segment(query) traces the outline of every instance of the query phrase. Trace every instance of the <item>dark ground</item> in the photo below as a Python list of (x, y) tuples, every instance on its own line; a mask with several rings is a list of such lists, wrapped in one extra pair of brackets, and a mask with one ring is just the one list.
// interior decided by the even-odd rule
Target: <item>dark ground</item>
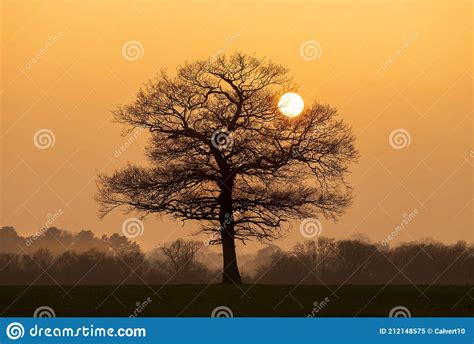
[[(414, 286), (341, 286), (329, 286), (335, 293), (323, 286), (306, 286), (252, 285), (234, 286), (212, 285), (169, 285), (167, 286), (78, 286), (70, 290), (72, 286), (32, 286), (0, 286), (0, 316), (31, 316), (37, 307), (46, 306), (53, 308), (57, 317), (92, 316), (129, 317), (136, 309), (144, 309), (136, 315), (144, 317), (161, 316), (209, 317), (214, 308), (221, 306), (228, 306), (236, 317), (281, 317), (285, 316), (304, 317), (311, 313), (315, 302), (319, 302), (315, 316), (326, 317), (336, 317), (369, 316), (386, 317), (394, 306), (403, 306), (409, 309), (412, 317), (463, 317), (472, 316), (474, 307), (472, 299), (474, 291), (472, 286), (431, 286), (425, 292), (426, 286), (418, 286), (425, 296)], [(143, 303), (148, 297), (152, 298), (150, 304), (146, 306), (137, 303)], [(326, 297), (330, 300), (322, 305)], [(63, 290), (70, 291), (67, 295)]]

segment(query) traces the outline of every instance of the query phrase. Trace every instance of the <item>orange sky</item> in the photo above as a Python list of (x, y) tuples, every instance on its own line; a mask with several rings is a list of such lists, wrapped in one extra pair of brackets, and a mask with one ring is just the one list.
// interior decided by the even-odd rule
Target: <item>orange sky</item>
[[(360, 232), (375, 241), (384, 240), (402, 221), (404, 214), (418, 210), (416, 217), (393, 239), (393, 243), (429, 237), (449, 243), (459, 240), (472, 241), (472, 170), (474, 159), (472, 140), (472, 6), (470, 1), (279, 1), (133, 1), (70, 1), (66, 2), (2, 1), (1, 108), (1, 160), (2, 190), (1, 225), (13, 225), (21, 235), (32, 234), (44, 225), (50, 215), (63, 210), (52, 225), (70, 230), (91, 229), (98, 235), (121, 231), (121, 224), (128, 216), (116, 211), (101, 221), (97, 216), (98, 205), (92, 200), (98, 171), (111, 171), (127, 162), (142, 163), (147, 134), (140, 135), (126, 151), (117, 157), (113, 154), (130, 138), (121, 136), (121, 126), (111, 122), (111, 111), (117, 104), (131, 101), (141, 84), (162, 68), (172, 70), (186, 60), (209, 57), (219, 51), (241, 51), (267, 57), (290, 68), (306, 103), (317, 101), (335, 106), (354, 130), (361, 155), (360, 162), (352, 167), (352, 180), (356, 197), (353, 205), (336, 224), (323, 220), (323, 235), (344, 239)], [(146, 220), (144, 235), (137, 239), (144, 249), (150, 249), (163, 241), (190, 235), (196, 227), (181, 225), (169, 219), (151, 217)], [(39, 129), (49, 129), (54, 135), (54, 146), (39, 150), (32, 140)], [(410, 136), (410, 146), (395, 150), (389, 143), (390, 133), (404, 128)], [(124, 58), (122, 48), (128, 41), (137, 41), (143, 46), (143, 56), (135, 61)], [(307, 60), (300, 55), (301, 44), (314, 40), (321, 47), (319, 59)], [(303, 239), (295, 222), (291, 231), (275, 243), (286, 248)]]

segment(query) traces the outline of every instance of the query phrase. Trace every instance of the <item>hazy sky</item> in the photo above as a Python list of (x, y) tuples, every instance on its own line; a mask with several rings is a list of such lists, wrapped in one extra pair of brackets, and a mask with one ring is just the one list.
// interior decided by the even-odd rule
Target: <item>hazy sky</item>
[[(131, 101), (142, 83), (164, 67), (171, 72), (183, 61), (209, 57), (220, 51), (231, 52), (238, 51), (267, 57), (290, 68), (306, 103), (328, 103), (338, 108), (343, 118), (353, 127), (361, 157), (351, 177), (355, 192), (354, 204), (336, 224), (322, 219), (322, 235), (343, 238), (362, 233), (375, 241), (385, 239), (403, 220), (404, 214), (416, 213), (391, 243), (429, 237), (449, 243), (459, 240), (472, 241), (473, 149), (472, 138), (472, 10), (470, 1), (282, 1), (181, 1), (106, 1), (43, 2), (35, 1), (2, 1), (1, 108), (1, 158), (2, 191), (1, 224), (14, 226), (21, 235), (34, 234), (53, 214), (62, 211), (52, 225), (69, 230), (91, 229), (97, 234), (120, 232), (123, 221), (131, 216), (116, 211), (101, 221), (97, 215), (98, 206), (92, 198), (96, 190), (96, 175), (124, 165), (128, 161), (139, 164), (144, 162), (143, 148), (148, 136), (145, 132), (134, 141), (121, 135), (122, 126), (111, 122), (111, 111), (117, 104)], [(188, 238), (197, 226), (185, 226), (166, 218), (149, 217), (145, 222), (144, 234), (137, 240), (145, 250), (182, 235)], [(303, 239), (295, 222), (287, 236), (274, 243), (286, 248)], [(126, 141), (133, 142), (122, 154), (115, 154)], [(133, 55), (133, 47), (138, 48), (138, 56)]]

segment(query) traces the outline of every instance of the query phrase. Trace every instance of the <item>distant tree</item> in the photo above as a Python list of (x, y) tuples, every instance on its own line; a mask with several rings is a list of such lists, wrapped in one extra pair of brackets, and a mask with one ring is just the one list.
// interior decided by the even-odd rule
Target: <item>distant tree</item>
[(302, 264), (306, 267), (313, 277), (316, 276), (316, 280), (320, 282), (325, 273), (330, 262), (336, 257), (337, 249), (335, 240), (329, 238), (321, 237), (316, 240), (308, 240), (302, 243), (298, 243), (293, 247), (292, 252)]
[(91, 249), (96, 249), (102, 251), (106, 251), (107, 248), (103, 241), (96, 237), (92, 231), (88, 230), (82, 230), (73, 237), (72, 242), (69, 248), (70, 249), (76, 252), (84, 252)]
[(25, 247), (25, 239), (19, 236), (14, 228), (9, 226), (5, 226), (0, 229), (0, 252), (7, 253), (16, 253), (20, 247), (21, 248)]
[(33, 253), (31, 257), (34, 262), (36, 262), (36, 263), (41, 270), (45, 270), (52, 264), (53, 260), (53, 256), (49, 250), (44, 248), (40, 248), (40, 249)]
[(69, 251), (65, 251), (62, 255), (58, 257), (55, 263), (55, 267), (58, 272), (59, 273), (70, 283), (68, 284), (72, 284), (72, 279), (71, 275), (73, 275), (71, 267), (77, 267), (79, 260), (78, 254), (75, 252)]
[(294, 246), (292, 251), (297, 258), (311, 271), (315, 272), (319, 264), (319, 258), (317, 246), (316, 242), (312, 240), (309, 240), (302, 243), (298, 243)]
[(31, 244), (28, 248), (29, 252), (33, 252), (40, 248), (45, 248), (49, 250), (52, 255), (56, 255), (61, 254), (66, 250), (66, 248), (71, 246), (74, 241), (75, 236), (70, 232), (54, 227), (49, 227), (49, 228), (33, 239), (29, 238)]
[(167, 244), (165, 244), (160, 248), (166, 258), (165, 267), (169, 273), (173, 275), (177, 274), (181, 271), (187, 271), (194, 261), (196, 255), (199, 250), (203, 245), (201, 242), (195, 241), (188, 241), (179, 239)]
[(355, 280), (362, 278), (363, 274), (367, 272), (370, 257), (377, 252), (377, 247), (373, 245), (355, 240), (342, 240), (337, 242), (337, 256), (341, 267), (342, 273), (350, 275)]
[(337, 256), (337, 244), (334, 238), (319, 237), (317, 241), (318, 247), (318, 252), (320, 259), (320, 264), (319, 269), (321, 277), (323, 278), (327, 270), (330, 263), (331, 259), (335, 259)]
[(101, 216), (122, 205), (128, 211), (138, 211), (143, 216), (153, 213), (167, 214), (183, 220), (202, 221), (202, 231), (216, 236), (212, 243), (223, 245), (223, 283), (242, 283), (236, 259), (235, 240), (245, 241), (249, 239), (270, 240), (279, 236), (282, 222), (292, 219), (322, 216), (337, 218), (351, 202), (351, 189), (345, 179), (349, 163), (357, 159), (357, 154), (351, 129), (338, 118), (336, 109), (325, 105), (316, 104), (309, 106), (297, 118), (288, 118), (280, 113), (277, 103), (282, 92), (293, 89), (287, 69), (269, 61), (237, 53), (229, 57), (220, 56), (209, 61), (197, 61), (178, 68), (176, 77), (172, 78), (164, 72), (142, 88), (132, 104), (119, 107), (114, 113), (116, 120), (133, 128), (144, 128), (150, 131), (151, 137), (146, 153), (152, 165), (147, 168), (130, 165), (112, 174), (99, 176), (97, 200), (101, 203)]
[(106, 246), (109, 253), (116, 255), (124, 255), (137, 253), (141, 253), (140, 247), (137, 243), (132, 241), (125, 236), (115, 233), (110, 236), (103, 235), (101, 240)]
[(250, 256), (246, 263), (241, 266), (242, 270), (245, 270), (247, 274), (249, 274), (251, 278), (255, 278), (258, 280), (262, 277), (258, 273), (262, 266), (268, 266), (272, 261), (274, 255), (282, 252), (282, 250), (276, 245), (271, 244), (264, 247), (258, 250), (255, 254)]

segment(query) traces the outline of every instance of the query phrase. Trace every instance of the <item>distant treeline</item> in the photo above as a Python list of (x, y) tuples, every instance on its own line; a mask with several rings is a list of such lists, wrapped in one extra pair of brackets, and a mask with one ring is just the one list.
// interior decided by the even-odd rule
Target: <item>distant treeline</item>
[(257, 271), (258, 283), (285, 284), (385, 284), (423, 284), (427, 285), (436, 284), (473, 284), (474, 247), (462, 241), (450, 246), (435, 242), (420, 242), (406, 243), (395, 248), (391, 249), (387, 247), (357, 240), (337, 240), (326, 238), (319, 239), (298, 244), (289, 252), (280, 251), (273, 254), (271, 261), (263, 266)]
[(38, 284), (42, 285), (111, 284), (137, 284), (192, 283), (207, 283), (217, 276), (217, 271), (212, 271), (199, 262), (196, 255), (203, 245), (199, 242), (179, 240), (163, 246), (146, 255), (141, 251), (140, 246), (123, 235), (115, 234), (98, 238), (90, 231), (82, 231), (78, 233), (72, 233), (53, 227), (43, 231), (41, 235), (27, 238), (19, 236), (13, 227), (2, 227), (0, 231), (0, 285), (11, 285)]
[[(0, 285), (40, 284), (44, 285), (57, 284), (65, 285), (88, 284), (120, 284), (219, 283), (221, 256), (199, 241), (179, 240), (166, 244), (147, 254), (143, 253), (138, 245), (122, 235), (115, 234), (98, 238), (90, 231), (82, 231), (75, 234), (55, 228), (49, 228), (38, 236), (27, 238), (19, 236), (13, 227), (2, 227), (0, 231)], [(251, 255), (241, 256), (244, 283), (279, 284), (447, 284), (473, 284), (474, 246), (461, 241), (449, 246), (428, 240), (403, 244), (394, 248), (371, 243), (364, 239), (350, 240), (337, 240), (321, 237), (312, 240), (307, 240), (294, 246), (291, 250), (285, 251), (272, 244)]]

